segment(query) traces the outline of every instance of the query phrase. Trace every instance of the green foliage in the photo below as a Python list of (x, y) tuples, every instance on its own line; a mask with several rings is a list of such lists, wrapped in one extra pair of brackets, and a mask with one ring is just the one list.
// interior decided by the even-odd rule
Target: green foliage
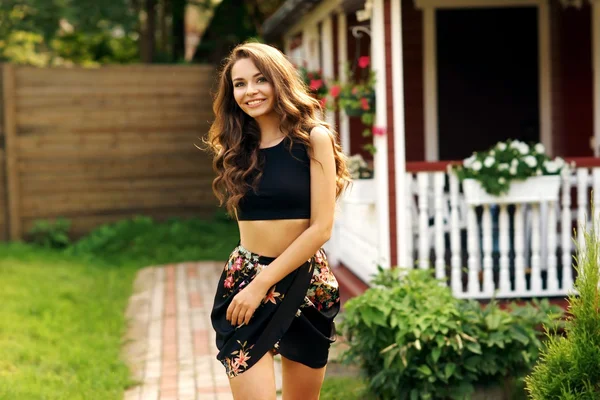
[(138, 265), (154, 265), (186, 261), (209, 260), (225, 260), (237, 242), (238, 232), (236, 224), (226, 216), (220, 213), (210, 220), (173, 218), (163, 222), (158, 222), (149, 217), (141, 216), (111, 224), (100, 226), (67, 249), (68, 254), (90, 257), (103, 260), (116, 266), (125, 263), (134, 263)]
[[(128, 0), (121, 0), (105, 2), (91, 0), (80, 0), (76, 1), (60, 0), (51, 1), (43, 0), (3, 0), (0, 4), (0, 61), (7, 61), (38, 66), (69, 64), (74, 63), (84, 65), (95, 64), (103, 62), (130, 62), (139, 60), (136, 42), (138, 17)], [(69, 58), (72, 53), (74, 58)]]
[(516, 140), (509, 140), (505, 142), (499, 142), (486, 151), (475, 152), (461, 164), (453, 167), (454, 171), (461, 181), (465, 179), (474, 179), (478, 181), (486, 192), (493, 195), (500, 195), (508, 192), (511, 182), (517, 180), (523, 180), (530, 177), (542, 175), (559, 175), (565, 165), (564, 159), (557, 157), (552, 161), (545, 152), (545, 148), (541, 143), (529, 144)]
[(35, 244), (43, 247), (61, 249), (68, 247), (70, 243), (69, 234), (71, 226), (71, 221), (65, 218), (56, 218), (53, 222), (48, 220), (37, 220), (29, 231), (28, 234), (28, 239)]
[(478, 302), (456, 299), (446, 285), (433, 277), (430, 270), (380, 270), (373, 282), (375, 286), (346, 303), (346, 315), (341, 327), (351, 348), (344, 354), (345, 361), (358, 362), (370, 382), (370, 391), (383, 399), (468, 399), (476, 384), (487, 383), (526, 373), (537, 359), (541, 335), (536, 329), (542, 322), (547, 323), (560, 317), (560, 309), (544, 301), (523, 307), (512, 305), (509, 311), (500, 309), (494, 301), (483, 308)]
[(374, 400), (375, 397), (367, 393), (367, 385), (365, 381), (361, 379), (357, 379), (353, 377), (325, 377), (320, 394), (320, 400)]
[[(600, 253), (600, 244), (596, 222), (585, 233), (585, 247), (578, 246), (576, 261), (577, 277), (574, 288), (580, 295), (573, 294), (569, 295), (569, 306), (568, 310), (571, 315), (565, 324), (565, 336), (557, 335), (553, 327), (546, 325), (548, 344), (542, 351), (540, 360), (526, 380), (527, 389), (534, 400), (574, 399), (581, 400), (600, 399), (600, 298), (599, 291), (600, 269), (599, 261)], [(596, 215), (593, 209), (591, 215)]]

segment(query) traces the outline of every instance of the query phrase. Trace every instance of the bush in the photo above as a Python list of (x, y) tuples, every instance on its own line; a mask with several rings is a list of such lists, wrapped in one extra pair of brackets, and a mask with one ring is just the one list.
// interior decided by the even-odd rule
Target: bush
[(374, 287), (347, 302), (345, 318), (341, 325), (350, 347), (343, 357), (347, 362), (357, 361), (369, 380), (370, 391), (382, 399), (467, 399), (474, 390), (474, 385), (498, 381), (527, 373), (537, 358), (542, 334), (536, 328), (561, 316), (560, 308), (548, 304), (547, 300), (523, 307), (512, 305), (509, 311), (503, 311), (494, 301), (483, 308), (477, 301), (456, 299), (446, 285), (433, 277), (430, 270), (395, 270), (380, 271), (374, 280)]
[(226, 260), (230, 252), (236, 245), (238, 238), (238, 231), (236, 223), (224, 215), (219, 213), (212, 219), (205, 220), (196, 218), (189, 219), (173, 218), (163, 222), (159, 222), (145, 216), (140, 216), (111, 224), (101, 225), (67, 249), (68, 253), (79, 256), (85, 256), (103, 260), (114, 265), (120, 265), (128, 263), (145, 266), (189, 261), (212, 260)]
[(62, 249), (68, 247), (70, 243), (69, 234), (71, 226), (71, 221), (65, 218), (57, 218), (54, 222), (47, 220), (37, 220), (27, 234), (30, 241), (37, 245), (48, 248)]
[(546, 324), (547, 334), (549, 338), (547, 347), (541, 352), (540, 360), (526, 380), (526, 389), (534, 400), (570, 399), (589, 400), (600, 398), (600, 303), (599, 290), (600, 268), (599, 264), (600, 244), (597, 234), (597, 227), (593, 226), (590, 230), (585, 232), (585, 248), (578, 247), (576, 266), (578, 274), (574, 287), (580, 296), (573, 294), (569, 296), (569, 311), (571, 316), (565, 323), (565, 337), (550, 333), (554, 329)]

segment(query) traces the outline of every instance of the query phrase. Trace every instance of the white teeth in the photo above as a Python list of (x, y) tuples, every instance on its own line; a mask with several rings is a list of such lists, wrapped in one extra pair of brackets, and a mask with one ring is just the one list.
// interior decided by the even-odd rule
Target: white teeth
[(256, 101), (251, 101), (246, 104), (250, 105), (255, 105), (260, 103), (264, 101), (265, 100), (254, 100)]

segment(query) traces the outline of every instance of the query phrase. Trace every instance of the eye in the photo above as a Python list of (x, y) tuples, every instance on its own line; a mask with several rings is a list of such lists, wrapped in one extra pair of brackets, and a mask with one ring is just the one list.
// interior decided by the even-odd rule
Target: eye
[(243, 84), (243, 82), (238, 82), (234, 84), (234, 87), (241, 87)]
[(264, 77), (260, 77), (256, 80), (259, 82), (267, 82), (266, 78)]

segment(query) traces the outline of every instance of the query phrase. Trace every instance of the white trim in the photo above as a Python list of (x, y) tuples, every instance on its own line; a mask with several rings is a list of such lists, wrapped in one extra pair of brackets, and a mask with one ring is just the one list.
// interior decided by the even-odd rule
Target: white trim
[(551, 67), (550, 10), (547, 1), (540, 1), (537, 9), (538, 15), (538, 53), (539, 101), (539, 129), (540, 141), (545, 147), (548, 154), (553, 157), (552, 134), (552, 112)]
[(407, 197), (405, 193), (406, 187), (405, 132), (403, 58), (401, 4), (401, 0), (391, 0), (391, 18), (392, 78), (392, 85), (394, 96), (393, 106), (394, 126), (394, 149), (396, 213), (396, 221), (395, 221), (397, 240), (396, 244), (398, 265), (402, 267), (408, 267), (408, 257), (406, 244), (408, 239), (405, 227), (406, 199)]
[(539, 107), (540, 140), (550, 154), (552, 151), (552, 120), (551, 97), (551, 54), (550, 31), (550, 16), (548, 0), (415, 0), (416, 8), (423, 8), (423, 17), (424, 85), (423, 89), (424, 93), (425, 147), (425, 157), (427, 161), (437, 161), (439, 156), (438, 95), (436, 30), (435, 9), (476, 7), (480, 8), (491, 7), (537, 7), (538, 17), (538, 41)]
[[(345, 73), (344, 64), (348, 57), (347, 44), (347, 17), (345, 13), (341, 12), (337, 16), (337, 25), (338, 31), (337, 35), (338, 53), (338, 68), (339, 76), (337, 77), (341, 82), (345, 82), (347, 78)], [(343, 150), (347, 155), (350, 155), (350, 134), (349, 117), (342, 110), (339, 112), (340, 116), (340, 126), (338, 127), (340, 135), (340, 143)]]
[(303, 61), (306, 65), (307, 69), (312, 70), (318, 70), (321, 66), (320, 53), (319, 49), (320, 37), (317, 23), (313, 25), (309, 25), (305, 27), (302, 33), (302, 47)]
[(600, 156), (600, 47), (600, 1), (596, 0), (591, 2), (592, 34), (593, 81), (594, 133), (595, 142), (594, 149), (594, 156)]
[[(384, 268), (390, 268), (390, 245), (389, 210), (388, 163), (387, 136), (376, 136), (373, 141), (377, 149), (374, 158), (374, 165), (376, 185), (376, 205), (378, 240), (378, 258), (377, 263)], [(371, 22), (371, 50), (372, 68), (377, 77), (376, 84), (376, 107), (375, 126), (385, 127), (387, 124), (386, 73), (385, 42), (384, 6), (384, 0), (374, 0)]]
[[(321, 38), (322, 56), (321, 64), (324, 78), (330, 81), (334, 76), (334, 51), (333, 28), (333, 15), (329, 15), (322, 21), (321, 30)], [(335, 113), (330, 111), (325, 113), (325, 119), (331, 126), (335, 126)]]
[(425, 161), (436, 161), (439, 159), (438, 130), (438, 95), (437, 72), (437, 60), (436, 27), (435, 9), (428, 8), (423, 11), (423, 29), (424, 61), (423, 65), (424, 71), (423, 77), (424, 81), (424, 105)]
[(286, 31), (285, 35), (288, 36), (294, 35), (304, 30), (305, 26), (315, 25), (322, 21), (335, 11), (336, 11), (342, 2), (342, 0), (328, 0), (321, 3), (307, 14), (302, 17), (299, 21)]

